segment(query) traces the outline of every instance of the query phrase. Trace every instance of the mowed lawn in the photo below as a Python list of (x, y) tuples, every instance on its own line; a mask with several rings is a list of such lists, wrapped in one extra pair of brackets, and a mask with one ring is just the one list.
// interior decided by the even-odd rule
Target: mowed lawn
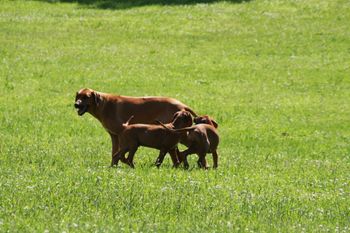
[[(13, 1), (1, 0), (0, 8), (0, 232), (346, 232), (350, 232), (350, 2), (346, 0), (311, 0), (189, 1), (135, 0), (58, 2), (52, 1)], [(167, 96), (176, 98), (187, 104), (199, 114), (208, 114), (218, 121), (221, 140), (219, 148), (219, 169), (204, 171), (197, 168), (195, 155), (190, 157), (190, 170), (174, 169), (168, 155), (160, 170), (153, 165), (158, 154), (156, 150), (140, 148), (135, 156), (136, 170), (120, 164), (118, 168), (110, 168), (111, 152), (110, 138), (98, 121), (88, 114), (80, 118), (73, 107), (75, 92), (84, 87), (89, 87), (103, 92), (134, 96)], [(212, 157), (208, 155), (208, 162), (212, 166)]]

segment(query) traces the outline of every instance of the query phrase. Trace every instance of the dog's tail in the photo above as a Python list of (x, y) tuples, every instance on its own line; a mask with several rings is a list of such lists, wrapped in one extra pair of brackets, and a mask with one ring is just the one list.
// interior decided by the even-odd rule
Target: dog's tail
[[(122, 128), (123, 130), (128, 126), (130, 122), (134, 117), (134, 115), (132, 115), (126, 122), (122, 124)], [(107, 129), (108, 132), (114, 135), (119, 135), (119, 134), (109, 129)]]
[(134, 115), (133, 115), (124, 123), (123, 124), (123, 128), (127, 127), (132, 119), (134, 118)]
[(160, 121), (159, 120), (155, 120), (155, 122), (161, 125), (162, 126), (164, 126), (162, 127), (170, 131), (174, 131), (175, 130), (171, 128), (164, 124)]
[(185, 106), (184, 109), (185, 110), (191, 113), (192, 116), (197, 117), (199, 116), (192, 110), (192, 109), (187, 106)]
[(172, 132), (180, 133), (190, 131), (196, 129), (196, 126), (187, 127), (179, 129), (173, 129), (164, 124), (158, 120), (156, 120), (156, 122), (168, 130)]

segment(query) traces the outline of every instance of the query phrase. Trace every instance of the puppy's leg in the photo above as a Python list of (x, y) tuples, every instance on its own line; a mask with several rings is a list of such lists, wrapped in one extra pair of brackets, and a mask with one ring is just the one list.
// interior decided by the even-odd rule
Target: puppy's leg
[(187, 169), (189, 168), (189, 164), (187, 158), (188, 155), (195, 153), (196, 150), (194, 146), (192, 144), (188, 149), (184, 151), (179, 153), (179, 157), (183, 160), (184, 164), (184, 168)]
[(199, 168), (202, 168), (207, 169), (208, 167), (207, 162), (205, 158), (205, 153), (204, 156), (202, 154), (198, 154), (197, 153), (198, 157), (197, 163)]
[(208, 164), (206, 160), (206, 152), (203, 157), (202, 162), (204, 165), (204, 169), (208, 169), (209, 168)]
[(181, 158), (181, 160), (182, 160), (184, 164), (184, 168), (187, 169), (189, 168), (189, 164), (187, 158), (188, 155), (190, 155), (186, 152), (189, 150), (186, 150), (182, 152), (179, 152), (179, 158)]
[(171, 157), (173, 163), (173, 167), (177, 168), (179, 165), (180, 164), (176, 150), (176, 148), (172, 148), (174, 149), (169, 150), (169, 153)]
[(162, 150), (160, 150), (159, 155), (155, 163), (155, 165), (159, 168), (163, 161), (166, 154), (166, 151)]
[(199, 158), (197, 162), (198, 166), (201, 168), (207, 169), (208, 168), (207, 163), (205, 158), (206, 154), (206, 153), (201, 152), (203, 153), (198, 153)]
[(202, 168), (202, 166), (200, 154), (197, 153), (198, 157), (197, 164), (199, 168)]
[(215, 170), (218, 166), (218, 155), (216, 150), (212, 152), (213, 160), (213, 167)]
[(128, 158), (126, 159), (127, 163), (131, 168), (135, 168), (133, 161), (134, 156), (138, 148), (137, 146), (133, 146), (129, 151)]
[(178, 156), (178, 159), (180, 163), (183, 162), (183, 158), (181, 157), (179, 156), (181, 156), (181, 152), (179, 150), (177, 145), (176, 148), (176, 152)]
[(119, 160), (120, 160), (121, 158), (122, 162), (126, 162), (123, 160), (125, 160), (125, 156), (124, 158), (125, 153), (129, 150), (125, 149), (121, 149), (123, 150), (120, 150), (113, 155), (112, 158), (111, 166), (118, 165)]

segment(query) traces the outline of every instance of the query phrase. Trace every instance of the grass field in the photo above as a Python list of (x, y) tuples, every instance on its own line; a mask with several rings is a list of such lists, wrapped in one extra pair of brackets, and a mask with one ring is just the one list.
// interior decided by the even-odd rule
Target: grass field
[[(350, 231), (350, 2), (346, 0), (294, 0), (208, 1), (122, 0), (61, 2), (51, 1), (13, 1), (1, 0), (0, 6), (0, 232), (346, 232)], [(190, 170), (172, 169), (169, 155), (160, 170), (153, 167), (158, 151), (141, 148), (135, 156), (136, 169), (131, 169), (121, 164), (118, 168), (110, 168), (111, 140), (98, 121), (88, 114), (79, 117), (73, 107), (75, 92), (84, 87), (89, 87), (104, 92), (135, 96), (157, 95), (175, 97), (190, 106), (199, 114), (209, 114), (218, 121), (221, 140), (219, 151), (219, 169), (204, 171), (196, 167), (196, 155), (190, 158)]]

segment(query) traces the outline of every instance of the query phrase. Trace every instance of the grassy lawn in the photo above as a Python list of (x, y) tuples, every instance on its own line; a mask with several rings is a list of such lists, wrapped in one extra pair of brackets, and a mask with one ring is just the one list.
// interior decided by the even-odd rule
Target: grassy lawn
[[(75, 2), (1, 0), (0, 8), (0, 232), (346, 232), (350, 231), (350, 2), (346, 0), (270, 0), (232, 1), (196, 0), (113, 1), (79, 0)], [(75, 92), (84, 87), (89, 87), (103, 92), (134, 96), (157, 95), (175, 97), (188, 105), (199, 114), (208, 114), (218, 121), (221, 140), (219, 148), (219, 169), (204, 171), (196, 167), (196, 155), (190, 158), (190, 170), (172, 169), (169, 155), (159, 170), (153, 164), (159, 152), (151, 149), (140, 148), (135, 156), (136, 170), (121, 164), (116, 168), (110, 168), (111, 150), (110, 138), (98, 121), (88, 114), (79, 117), (73, 107)]]

